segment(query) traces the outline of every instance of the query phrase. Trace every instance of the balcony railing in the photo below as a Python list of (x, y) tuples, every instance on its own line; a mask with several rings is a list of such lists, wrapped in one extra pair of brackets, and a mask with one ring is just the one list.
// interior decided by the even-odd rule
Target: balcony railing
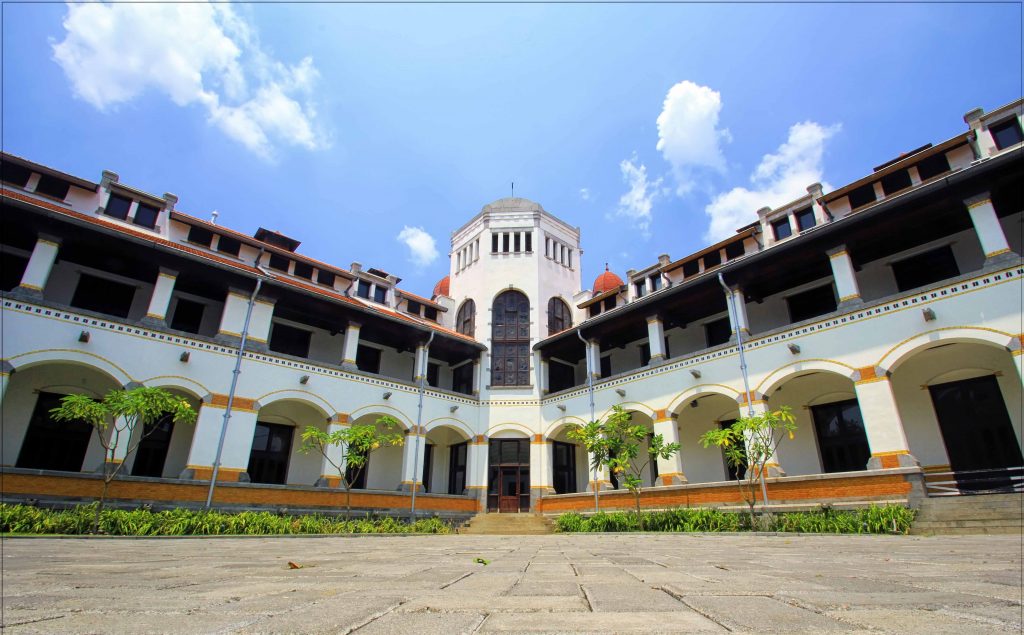
[(1024, 466), (977, 470), (937, 472), (927, 473), (926, 484), (926, 492), (929, 497), (936, 497), (991, 494), (1004, 493), (1024, 493)]

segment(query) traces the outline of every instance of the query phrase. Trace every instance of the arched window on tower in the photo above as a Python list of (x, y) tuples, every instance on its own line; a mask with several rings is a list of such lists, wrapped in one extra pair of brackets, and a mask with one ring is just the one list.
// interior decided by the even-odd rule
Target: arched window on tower
[(552, 335), (560, 332), (572, 327), (572, 319), (570, 310), (567, 304), (561, 298), (553, 297), (549, 300), (548, 307), (548, 335)]
[(473, 337), (475, 333), (475, 304), (473, 300), (469, 299), (462, 304), (458, 311), (456, 321), (456, 328), (457, 332), (468, 336)]
[(492, 315), (491, 385), (496, 386), (530, 386), (530, 307), (528, 298), (522, 292), (510, 290), (500, 294), (494, 301)]

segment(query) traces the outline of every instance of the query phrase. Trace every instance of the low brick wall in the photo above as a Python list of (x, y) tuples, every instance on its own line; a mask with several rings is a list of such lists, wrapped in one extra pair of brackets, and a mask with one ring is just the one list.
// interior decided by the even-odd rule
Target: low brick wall
[[(911, 503), (920, 491), (920, 470), (904, 468), (900, 469), (838, 474), (772, 478), (767, 480), (768, 496), (771, 504), (810, 504), (856, 501), (904, 501)], [(658, 509), (680, 507), (734, 506), (745, 503), (735, 482), (644, 488), (641, 497), (641, 507)], [(592, 511), (594, 506), (593, 493), (578, 493), (542, 497), (537, 504), (537, 511), (552, 514), (574, 511)], [(627, 489), (601, 492), (600, 505), (602, 510), (634, 509), (636, 499)], [(761, 498), (760, 488), (755, 488), (755, 494), (759, 503)]]
[[(284, 486), (231, 483), (217, 483), (214, 507), (279, 508), (339, 511), (345, 508), (345, 494), (344, 490), (303, 486)], [(0, 492), (6, 500), (37, 498), (58, 501), (88, 501), (99, 497), (103, 485), (100, 475), (27, 470), (7, 468), (0, 471)], [(154, 504), (165, 508), (169, 502), (193, 507), (206, 501), (210, 482), (132, 477), (122, 477), (111, 483), (107, 500)], [(469, 497), (420, 493), (416, 500), (417, 510), (451, 516), (473, 515), (477, 510), (478, 501)], [(385, 512), (409, 510), (411, 501), (409, 493), (378, 491), (352, 491), (351, 508)]]

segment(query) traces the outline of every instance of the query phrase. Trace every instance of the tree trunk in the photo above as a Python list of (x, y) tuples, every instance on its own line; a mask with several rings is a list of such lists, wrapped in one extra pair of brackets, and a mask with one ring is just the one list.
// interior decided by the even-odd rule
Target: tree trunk
[(641, 511), (640, 501), (641, 497), (641, 493), (638, 489), (634, 494), (635, 498), (635, 505), (639, 528), (642, 532), (644, 529), (644, 520)]
[(345, 503), (346, 509), (345, 516), (346, 520), (350, 519), (351, 515), (350, 494), (350, 487), (345, 480), (345, 494), (346, 492)]

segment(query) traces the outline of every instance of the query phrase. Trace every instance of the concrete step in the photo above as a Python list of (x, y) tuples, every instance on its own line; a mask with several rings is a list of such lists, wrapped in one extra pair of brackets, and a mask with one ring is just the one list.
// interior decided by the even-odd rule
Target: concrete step
[(553, 533), (554, 525), (550, 520), (539, 514), (522, 513), (518, 514), (479, 514), (475, 516), (463, 527), (459, 529), (460, 534), (497, 535), (539, 535)]
[(954, 527), (961, 528), (995, 526), (1014, 526), (1020, 528), (1024, 528), (1024, 524), (1018, 519), (960, 519), (956, 520), (942, 520), (915, 522), (913, 526), (923, 528), (946, 527)]
[(1022, 535), (1022, 529), (1018, 526), (1012, 527), (990, 526), (984, 527), (970, 527), (966, 528), (960, 527), (925, 529), (911, 528), (910, 535), (1012, 535)]
[(922, 501), (912, 528), (911, 534), (1020, 534), (1024, 528), (1024, 498), (1019, 494), (997, 494), (993, 495), (961, 496), (926, 499)]

